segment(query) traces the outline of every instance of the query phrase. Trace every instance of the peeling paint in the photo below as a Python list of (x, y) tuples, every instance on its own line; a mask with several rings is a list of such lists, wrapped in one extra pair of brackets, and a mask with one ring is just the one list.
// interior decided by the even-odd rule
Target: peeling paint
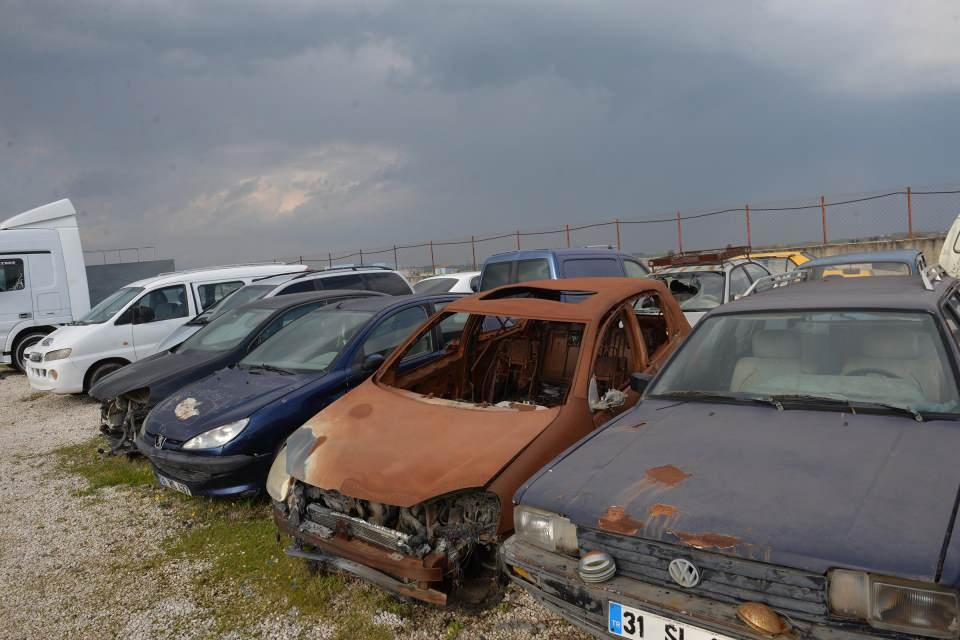
[(598, 521), (598, 528), (611, 532), (629, 535), (636, 535), (640, 529), (644, 527), (644, 523), (633, 518), (626, 513), (624, 507), (615, 505), (609, 507), (600, 517)]
[(185, 420), (199, 415), (198, 407), (201, 403), (192, 397), (188, 397), (176, 405), (174, 412), (175, 416), (180, 420)]
[(735, 537), (714, 533), (694, 533), (671, 531), (668, 532), (680, 539), (681, 543), (698, 549), (730, 549), (735, 547), (742, 542), (740, 539)]
[(662, 517), (666, 517), (668, 518), (676, 515), (679, 511), (675, 506), (661, 503), (656, 503), (649, 508), (649, 514), (651, 518)]
[(647, 470), (645, 476), (649, 481), (670, 487), (677, 486), (690, 476), (690, 475), (673, 465), (665, 465)]

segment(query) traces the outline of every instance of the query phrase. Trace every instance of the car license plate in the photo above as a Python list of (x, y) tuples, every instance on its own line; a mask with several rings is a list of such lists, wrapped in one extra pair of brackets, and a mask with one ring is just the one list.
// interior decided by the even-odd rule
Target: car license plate
[(190, 488), (186, 485), (182, 483), (159, 474), (156, 475), (161, 486), (177, 491), (189, 496), (192, 495)]
[(609, 600), (608, 605), (608, 630), (612, 635), (639, 640), (733, 640), (725, 636), (719, 635), (697, 627), (682, 623), (654, 614), (618, 603)]

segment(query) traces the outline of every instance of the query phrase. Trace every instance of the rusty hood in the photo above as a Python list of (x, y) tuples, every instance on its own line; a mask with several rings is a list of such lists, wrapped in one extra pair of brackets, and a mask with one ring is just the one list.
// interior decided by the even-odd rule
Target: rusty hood
[(479, 406), (431, 398), (377, 384), (370, 379), (314, 417), (290, 436), (287, 442), (287, 474), (310, 485), (337, 491), (350, 497), (405, 507), (457, 490), (485, 486), (558, 417), (560, 408), (528, 410)]

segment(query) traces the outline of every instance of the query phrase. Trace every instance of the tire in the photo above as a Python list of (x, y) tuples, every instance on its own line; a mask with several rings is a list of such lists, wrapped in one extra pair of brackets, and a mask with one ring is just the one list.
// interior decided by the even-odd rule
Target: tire
[(47, 332), (37, 331), (29, 331), (19, 336), (14, 346), (12, 356), (12, 366), (20, 372), (24, 372), (26, 367), (25, 358), (25, 353), (26, 349), (38, 343), (46, 337)]
[(123, 367), (124, 363), (114, 362), (107, 362), (95, 366), (89, 374), (87, 385), (85, 390), (88, 391), (100, 381), (101, 379)]

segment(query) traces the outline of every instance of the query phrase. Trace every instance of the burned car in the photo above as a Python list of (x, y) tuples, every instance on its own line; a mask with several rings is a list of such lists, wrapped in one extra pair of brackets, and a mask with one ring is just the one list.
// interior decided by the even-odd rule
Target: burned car
[[(289, 434), (317, 412), (368, 377), (386, 357), (439, 308), (461, 296), (453, 294), (382, 296), (345, 300), (323, 306), (277, 332), (272, 338), (248, 353), (233, 367), (225, 368), (184, 387), (161, 402), (148, 414), (135, 441), (138, 450), (151, 461), (159, 485), (190, 495), (227, 497), (261, 492), (271, 464)], [(411, 361), (432, 356), (429, 352), (410, 355)]]
[[(451, 593), (468, 603), (489, 602), (499, 591), (494, 548), (513, 528), (509, 499), (524, 480), (570, 444), (631, 405), (638, 397), (630, 381), (655, 371), (689, 330), (684, 315), (662, 282), (630, 278), (597, 278), (531, 282), (505, 286), (454, 302), (402, 346), (375, 375), (293, 433), (271, 469), (267, 484), (278, 526), (296, 540), (289, 552), (328, 567), (351, 572), (401, 595), (443, 605)], [(634, 306), (641, 297), (659, 300), (660, 314), (636, 312)], [(419, 362), (409, 361), (417, 353), (435, 354)]]
[(139, 428), (152, 407), (185, 385), (203, 378), (220, 369), (233, 365), (284, 327), (311, 311), (325, 305), (350, 299), (383, 295), (375, 292), (342, 290), (293, 295), (259, 300), (226, 311), (209, 322), (179, 345), (124, 367), (100, 380), (89, 391), (90, 396), (101, 402), (101, 432), (110, 444), (109, 453), (135, 453), (134, 439)]
[(960, 298), (957, 280), (928, 278), (867, 278), (790, 284), (719, 307), (704, 318), (648, 387), (640, 403), (547, 465), (515, 494), (515, 535), (502, 546), (502, 560), (512, 580), (573, 623), (599, 636), (660, 639), (934, 637), (959, 637), (960, 538), (956, 525), (960, 474), (955, 473), (960, 436), (960, 396), (957, 376)]

